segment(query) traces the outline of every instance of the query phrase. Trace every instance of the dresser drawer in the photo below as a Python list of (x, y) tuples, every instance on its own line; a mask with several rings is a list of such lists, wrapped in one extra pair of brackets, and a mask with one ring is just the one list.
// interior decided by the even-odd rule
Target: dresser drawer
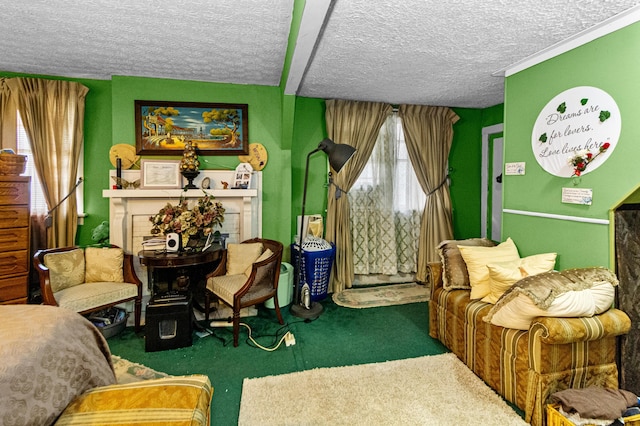
[(28, 249), (29, 245), (29, 231), (27, 227), (23, 228), (5, 229), (0, 229), (0, 251), (4, 252)]
[(26, 303), (28, 288), (28, 275), (25, 275), (3, 279), (0, 279), (0, 303), (5, 303), (14, 300), (19, 303)]
[(22, 181), (6, 182), (0, 181), (0, 205), (8, 205), (21, 204), (28, 205), (30, 200), (30, 185), (28, 180), (26, 181)]
[(0, 228), (6, 228), (27, 227), (29, 224), (29, 210), (27, 205), (17, 206), (0, 206)]
[(7, 276), (21, 274), (29, 272), (28, 255), (28, 250), (18, 250), (10, 252), (0, 252), (0, 279)]

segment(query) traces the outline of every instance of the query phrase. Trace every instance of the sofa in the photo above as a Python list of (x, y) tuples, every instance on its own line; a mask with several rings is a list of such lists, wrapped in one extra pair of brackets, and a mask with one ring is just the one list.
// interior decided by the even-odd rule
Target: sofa
[[(618, 373), (616, 362), (618, 337), (627, 333), (631, 326), (629, 317), (622, 311), (612, 307), (612, 296), (618, 283), (614, 274), (605, 268), (588, 268), (559, 271), (552, 270), (556, 254), (543, 254), (530, 258), (513, 258), (513, 248), (506, 257), (497, 249), (506, 243), (497, 244), (487, 239), (471, 239), (455, 241), (444, 241), (437, 248), (442, 261), (429, 263), (427, 274), (431, 290), (429, 305), (429, 335), (440, 341), (455, 354), (478, 376), (505, 399), (524, 411), (525, 420), (534, 426), (545, 425), (545, 406), (550, 395), (560, 390), (593, 386), (618, 389)], [(478, 294), (470, 277), (478, 270), (489, 271), (489, 294)], [(468, 263), (462, 253), (481, 252), (486, 254), (485, 264)], [(576, 303), (575, 297), (587, 298), (589, 303)], [(491, 295), (492, 289), (503, 285), (501, 292)], [(547, 271), (534, 271), (542, 263)], [(577, 306), (581, 307), (578, 313), (571, 311)], [(500, 282), (505, 276), (511, 279)], [(498, 251), (494, 258), (491, 251)], [(526, 273), (528, 268), (535, 273)], [(566, 304), (569, 299), (570, 310)]]
[(112, 245), (105, 247), (68, 247), (39, 250), (34, 254), (33, 261), (34, 268), (38, 275), (43, 303), (49, 305), (62, 307), (83, 314), (95, 312), (130, 301), (134, 301), (134, 315), (136, 331), (141, 331), (142, 283), (135, 273), (132, 254), (124, 253), (122, 248)]
[(210, 380), (206, 375), (179, 376), (117, 384), (107, 341), (92, 323), (79, 314), (67, 309), (45, 305), (0, 305), (0, 357), (3, 361), (0, 368), (0, 424), (13, 425), (134, 424), (208, 425), (212, 392)]

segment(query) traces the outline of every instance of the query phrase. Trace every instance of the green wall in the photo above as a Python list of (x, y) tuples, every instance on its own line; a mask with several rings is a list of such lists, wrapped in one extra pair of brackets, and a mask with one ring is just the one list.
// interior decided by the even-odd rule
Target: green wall
[[(481, 164), (481, 128), (503, 122), (503, 104), (485, 109), (475, 109), (453, 108), (460, 118), (454, 126), (454, 134), (450, 156), (451, 195), (453, 208), (454, 236), (458, 238), (466, 238), (477, 237), (480, 233), (480, 186)], [(294, 218), (300, 214), (301, 208), (306, 157), (326, 135), (325, 120), (325, 104), (323, 99), (306, 98), (298, 97), (296, 101), (296, 108), (292, 155), (292, 220), (291, 229), (292, 235), (296, 234)], [(316, 154), (310, 158), (308, 187), (305, 214), (325, 214), (327, 205), (326, 195), (327, 173), (326, 158), (321, 154)]]
[[(109, 217), (109, 200), (102, 197), (102, 190), (110, 188), (108, 173), (112, 166), (109, 160), (109, 151), (112, 145), (122, 143), (135, 145), (134, 100), (159, 100), (234, 103), (245, 103), (249, 105), (249, 142), (260, 142), (267, 148), (268, 162), (263, 172), (263, 236), (282, 241), (287, 248), (296, 233), (295, 216), (300, 215), (306, 157), (326, 136), (325, 117), (325, 103), (323, 99), (283, 96), (280, 87), (223, 84), (135, 77), (114, 76), (111, 81), (61, 78), (80, 82), (90, 88), (86, 100), (85, 129), (85, 182), (83, 186), (87, 216), (78, 231), (77, 243), (81, 245), (91, 244), (91, 230)], [(473, 109), (454, 109), (461, 118), (454, 127), (454, 138), (450, 156), (452, 201), (454, 210), (454, 231), (456, 239), (478, 236), (480, 231), (480, 183), (481, 128), (501, 121), (502, 105), (485, 110)], [(326, 157), (319, 153), (310, 158), (306, 213), (326, 214), (326, 201), (327, 168)], [(237, 156), (201, 156), (202, 169), (234, 169), (238, 163)], [(0, 72), (0, 76), (15, 76), (20, 74)], [(31, 77), (52, 78), (58, 77), (26, 75)]]
[[(249, 136), (249, 143), (259, 142), (265, 146), (268, 154), (267, 164), (263, 170), (263, 237), (286, 242), (290, 240), (289, 217), (291, 195), (290, 152), (282, 149), (283, 132), (282, 127), (282, 96), (279, 87), (225, 84), (148, 78), (113, 76), (112, 81), (112, 112), (113, 144), (120, 143), (135, 144), (134, 100), (209, 102), (244, 104), (248, 104)], [(238, 156), (200, 156), (201, 169), (234, 169), (239, 163)]]
[[(323, 99), (300, 97), (296, 99), (295, 122), (293, 136), (292, 161), (292, 187), (291, 210), (292, 214), (291, 233), (292, 237), (298, 233), (296, 226), (296, 219), (301, 213), (307, 155), (316, 148), (321, 141), (327, 137), (325, 122), (325, 103)], [(305, 214), (321, 214), (326, 217), (328, 170), (327, 159), (325, 153), (319, 152), (311, 156), (309, 160), (309, 172)]]
[[(640, 170), (637, 166), (636, 156), (640, 153), (638, 138), (640, 134), (640, 122), (637, 117), (639, 89), (636, 77), (640, 71), (640, 24), (636, 23), (506, 78), (505, 89), (505, 162), (526, 162), (526, 176), (504, 176), (504, 208), (525, 211), (607, 220), (611, 209), (636, 188), (640, 180)], [(561, 92), (576, 86), (593, 86), (604, 90), (616, 101), (622, 116), (622, 131), (617, 145), (607, 161), (596, 170), (582, 176), (577, 187), (593, 189), (593, 202), (591, 206), (561, 203), (561, 191), (563, 187), (573, 187), (572, 179), (556, 177), (544, 171), (532, 156), (531, 133), (537, 116), (548, 101)], [(544, 252), (555, 252), (559, 254), (557, 268), (593, 266), (612, 266), (609, 225), (587, 223), (503, 213), (503, 238), (512, 237), (523, 256)]]

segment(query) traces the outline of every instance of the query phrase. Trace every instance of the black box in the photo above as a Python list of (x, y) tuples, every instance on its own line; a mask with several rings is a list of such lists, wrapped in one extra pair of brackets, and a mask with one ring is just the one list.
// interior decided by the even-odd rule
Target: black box
[(192, 302), (190, 294), (161, 294), (151, 298), (146, 308), (145, 325), (145, 350), (148, 352), (192, 346)]

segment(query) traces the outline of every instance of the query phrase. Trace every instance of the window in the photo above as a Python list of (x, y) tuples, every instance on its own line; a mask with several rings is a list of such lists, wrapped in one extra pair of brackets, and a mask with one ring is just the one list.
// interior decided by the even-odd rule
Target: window
[(42, 189), (41, 183), (36, 172), (28, 137), (19, 114), (17, 114), (17, 153), (21, 155), (27, 155), (27, 160), (24, 175), (31, 176), (31, 214), (35, 215), (42, 214), (46, 214), (48, 210), (46, 201)]
[[(31, 176), (31, 215), (45, 214), (48, 212), (48, 209), (41, 183), (37, 175), (33, 159), (33, 155), (23, 123), (19, 114), (17, 114), (17, 137), (16, 150), (18, 154), (27, 156), (27, 160), (24, 175)], [(76, 195), (77, 199), (77, 207), (79, 217), (83, 217), (83, 191), (77, 191)], [(78, 176), (83, 176), (83, 155), (81, 154), (78, 170)]]
[(377, 140), (367, 164), (348, 194), (350, 202), (350, 222), (353, 247), (354, 273), (361, 279), (366, 275), (382, 274), (390, 276), (415, 273), (417, 269), (417, 255), (421, 215), (426, 201), (426, 197), (420, 186), (410, 161), (401, 123), (397, 113), (390, 115), (381, 128)]
[[(383, 146), (384, 137), (380, 137), (365, 167), (353, 187), (358, 188), (375, 187), (383, 179), (390, 179), (393, 184), (393, 210), (399, 212), (422, 211), (426, 201), (426, 196), (420, 186), (409, 158), (401, 121), (394, 112), (393, 117), (385, 122), (380, 132), (381, 136), (387, 130), (385, 126), (391, 126), (395, 134), (385, 140), (394, 146)], [(393, 163), (389, 177), (384, 177), (386, 173), (381, 172), (385, 155)]]

